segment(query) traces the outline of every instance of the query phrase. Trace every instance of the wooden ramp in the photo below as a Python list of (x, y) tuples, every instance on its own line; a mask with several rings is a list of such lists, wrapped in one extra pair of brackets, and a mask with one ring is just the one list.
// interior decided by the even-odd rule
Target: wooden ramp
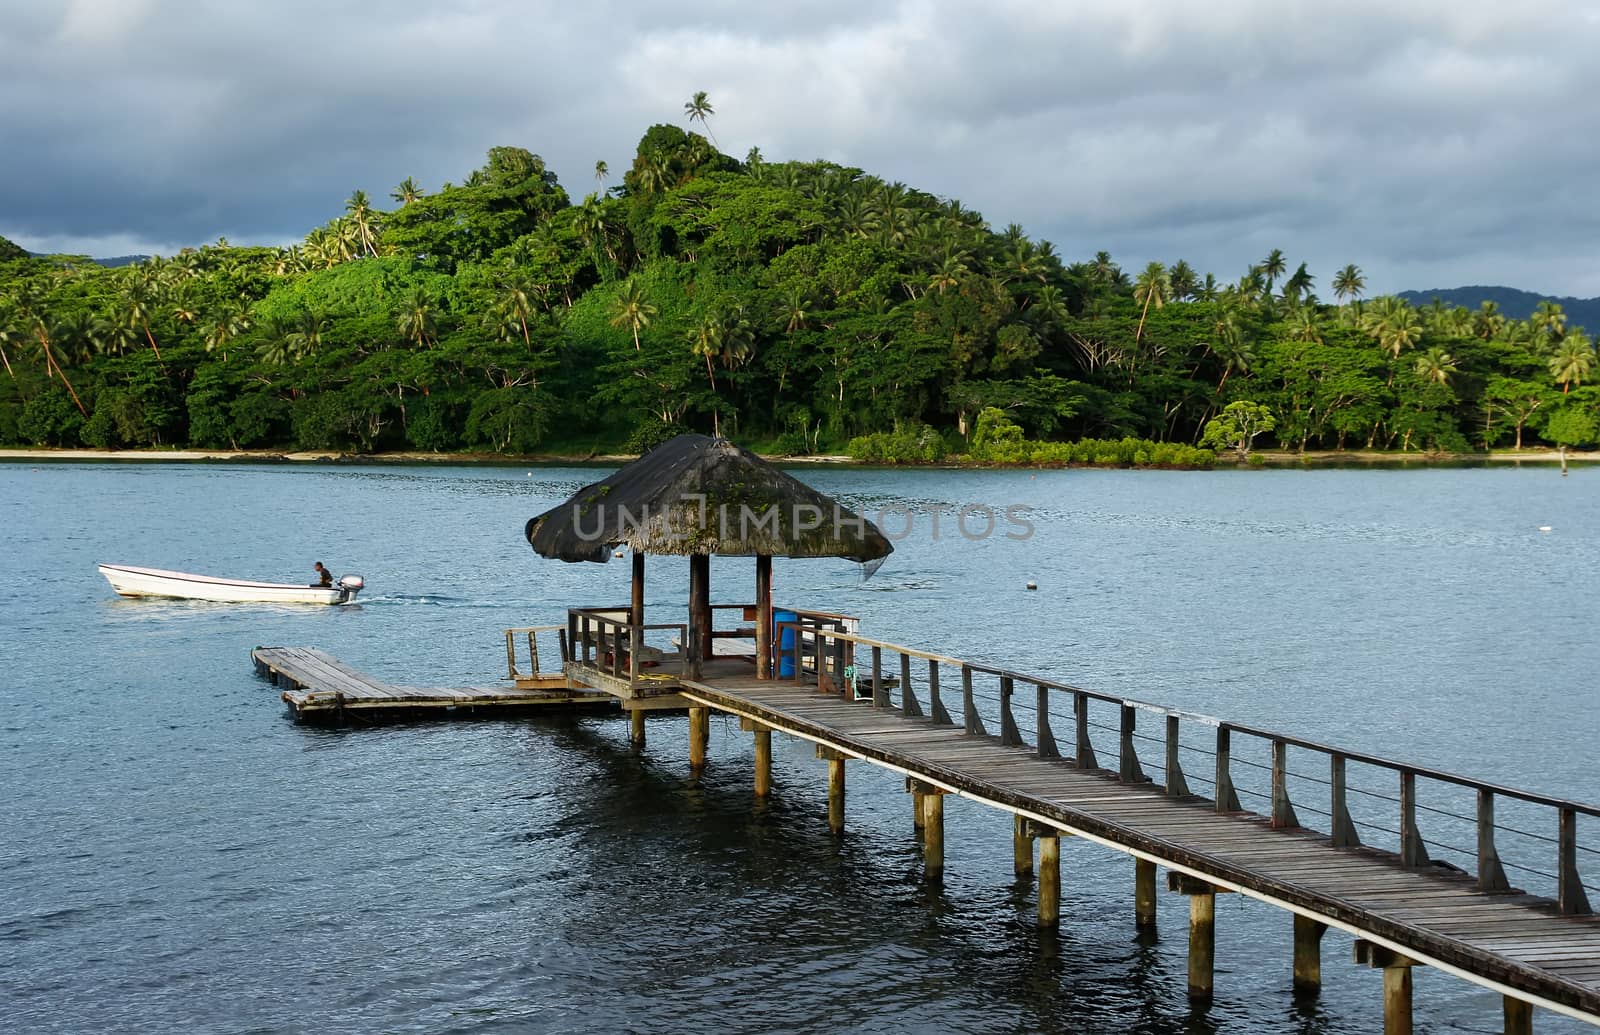
[(358, 718), (362, 720), (485, 717), (526, 709), (560, 707), (615, 708), (618, 704), (611, 696), (568, 684), (562, 677), (542, 677), (540, 686), (420, 687), (393, 685), (378, 680), (313, 647), (257, 647), (251, 654), (257, 671), (282, 688), (281, 698), (298, 722), (339, 722)]
[[(1405, 865), (1398, 854), (1360, 846), (1334, 847), (1332, 836), (1237, 809), (1219, 811), (1214, 801), (1112, 771), (1068, 757), (1046, 757), (1011, 734), (991, 735), (980, 725), (951, 723), (885, 706), (791, 682), (756, 680), (747, 665), (713, 659), (699, 679), (685, 681), (681, 694), (692, 704), (740, 716), (752, 729), (782, 731), (817, 743), (820, 757), (861, 759), (905, 774), (919, 794), (956, 793), (1011, 812), (1040, 838), (1074, 834), (1169, 868), (1172, 890), (1205, 895), (1231, 890), (1286, 908), (1320, 932), (1324, 924), (1355, 934), (1364, 963), (1387, 968), (1431, 965), (1507, 995), (1507, 1031), (1523, 1031), (1520, 1011), (1530, 1002), (1600, 1024), (1600, 918), (1558, 908), (1557, 902), (1513, 891), (1481, 892), (1471, 876), (1430, 865)], [(1405, 980), (1409, 1024), (1409, 975)], [(1297, 978), (1300, 923), (1297, 918)]]

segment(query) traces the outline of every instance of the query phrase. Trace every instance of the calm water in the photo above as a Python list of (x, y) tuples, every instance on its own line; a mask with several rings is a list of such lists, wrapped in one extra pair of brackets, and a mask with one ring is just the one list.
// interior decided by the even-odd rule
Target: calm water
[[(539, 561), (520, 538), (524, 520), (599, 475), (577, 469), (0, 465), (0, 787), (0, 1027), (15, 1031), (398, 1032), (673, 1030), (1181, 1032), (1370, 1032), (1380, 1025), (1380, 976), (1349, 964), (1349, 939), (1329, 932), (1321, 1003), (1302, 1012), (1290, 1001), (1288, 915), (1232, 895), (1218, 900), (1217, 1004), (1194, 1016), (1183, 994), (1185, 900), (1162, 895), (1161, 940), (1139, 943), (1131, 927), (1132, 865), (1092, 844), (1064, 843), (1064, 925), (1058, 938), (1033, 929), (1031, 888), (1012, 882), (1007, 818), (964, 800), (947, 804), (947, 872), (942, 887), (925, 883), (900, 778), (854, 766), (843, 842), (826, 831), (824, 770), (807, 745), (775, 737), (777, 795), (769, 807), (751, 805), (749, 736), (716, 719), (707, 779), (688, 785), (684, 720), (652, 718), (646, 756), (630, 756), (625, 721), (541, 719), (331, 731), (293, 726), (247, 659), (255, 644), (317, 645), (394, 682), (488, 682), (503, 666), (502, 626), (558, 622), (565, 604), (624, 601), (628, 568)], [(916, 511), (915, 531), (870, 581), (846, 562), (777, 563), (778, 600), (856, 613), (871, 634), (1573, 797), (1600, 799), (1596, 706), (1600, 471), (1535, 469), (1238, 473), (810, 471), (801, 476), (869, 511), (895, 503)], [(297, 609), (119, 601), (93, 568), (101, 560), (299, 582), (316, 559), (369, 581), (360, 607)], [(1419, 1031), (1499, 1031), (1499, 999), (1443, 974), (1417, 973)], [(931, 506), (1029, 504), (1037, 533), (1028, 541), (931, 536)], [(679, 603), (686, 561), (653, 562), (651, 604)], [(718, 600), (746, 597), (753, 564), (714, 564)], [(1470, 845), (1449, 816), (1424, 814), (1429, 840)], [(1391, 803), (1371, 796), (1356, 819), (1384, 825)], [(1548, 869), (1540, 841), (1501, 852)], [(1541, 1013), (1541, 1032), (1591, 1030)]]

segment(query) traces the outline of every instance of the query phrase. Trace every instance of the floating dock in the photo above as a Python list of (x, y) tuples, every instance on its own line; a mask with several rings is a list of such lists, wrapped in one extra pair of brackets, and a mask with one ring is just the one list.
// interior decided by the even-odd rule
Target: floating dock
[(547, 710), (553, 707), (615, 709), (618, 701), (609, 695), (569, 684), (559, 675), (511, 681), (509, 685), (422, 688), (384, 683), (313, 647), (259, 647), (251, 652), (256, 671), (281, 688), (281, 698), (296, 721), (330, 723), (403, 719), (493, 717), (526, 710)]

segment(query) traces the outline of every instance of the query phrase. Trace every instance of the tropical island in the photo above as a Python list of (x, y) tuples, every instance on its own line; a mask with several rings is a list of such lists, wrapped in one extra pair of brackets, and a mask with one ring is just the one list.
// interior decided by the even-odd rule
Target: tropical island
[(384, 208), (358, 189), (329, 221), (291, 247), (235, 247), (225, 241), (112, 268), (78, 256), (33, 256), (0, 237), (0, 446), (588, 455), (639, 452), (684, 430), (722, 433), (770, 454), (846, 453), (865, 462), (935, 462), (957, 454), (981, 462), (1209, 466), (1216, 450), (1471, 452), (1538, 445), (1581, 447), (1600, 443), (1600, 390), (1589, 384), (1595, 344), (1554, 302), (1542, 302), (1528, 319), (1510, 318), (1491, 301), (1474, 308), (1366, 296), (1364, 275), (1353, 263), (1331, 275), (1323, 301), (1314, 273), (1275, 250), (1228, 282), (1179, 260), (1127, 273), (1104, 252), (1071, 262), (1015, 224), (996, 231), (963, 204), (829, 162), (733, 158), (716, 147), (706, 96), (684, 105), (689, 126), (650, 126), (618, 183), (598, 161), (594, 189), (576, 203), (537, 153), (498, 146), (462, 181), (429, 190), (404, 177)]

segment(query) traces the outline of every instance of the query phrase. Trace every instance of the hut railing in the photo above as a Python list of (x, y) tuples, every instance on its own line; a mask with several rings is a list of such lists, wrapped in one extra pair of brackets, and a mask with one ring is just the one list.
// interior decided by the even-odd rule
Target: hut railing
[[(506, 653), (508, 669), (508, 679), (514, 680), (539, 677), (541, 664), (538, 640), (538, 633), (557, 633), (561, 663), (569, 660), (569, 641), (567, 628), (560, 626), (510, 627), (505, 630)], [(518, 655), (518, 642), (525, 637), (529, 667), (525, 671), (519, 668)]]
[(811, 622), (779, 623), (796, 633), (788, 649), (793, 681), (932, 722), (961, 728), (965, 734), (989, 736), (1079, 768), (1115, 775), (1121, 782), (1147, 784), (1170, 797), (1209, 802), (1217, 811), (1258, 813), (1276, 827), (1318, 829), (1338, 848), (1368, 845), (1393, 851), (1405, 865), (1460, 871), (1487, 892), (1514, 891), (1508, 870), (1532, 891), (1555, 899), (1562, 913), (1590, 914), (1589, 893), (1600, 889), (1584, 882), (1580, 862), (1600, 869), (1600, 805), (1566, 799), (1114, 694), (1094, 691), (1042, 676), (899, 645)]
[[(714, 621), (717, 613), (737, 612), (740, 624), (735, 628), (713, 629), (711, 635), (713, 639), (743, 639), (755, 642), (757, 633), (758, 609), (756, 603), (711, 604)], [(816, 626), (843, 631), (851, 631), (859, 626), (859, 620), (853, 616), (829, 612), (787, 607), (774, 605), (774, 611), (786, 611), (796, 614), (802, 625), (808, 630)]]
[[(646, 633), (672, 633), (680, 644), (688, 641), (687, 623), (632, 624), (628, 608), (569, 608), (566, 634), (569, 656), (567, 660), (616, 679), (626, 680), (630, 691), (662, 684), (660, 675), (646, 672), (645, 648), (660, 649), (645, 643)], [(685, 677), (688, 671), (687, 652), (680, 650), (670, 655), (662, 649), (662, 659), (674, 658), (678, 664), (674, 682)]]

